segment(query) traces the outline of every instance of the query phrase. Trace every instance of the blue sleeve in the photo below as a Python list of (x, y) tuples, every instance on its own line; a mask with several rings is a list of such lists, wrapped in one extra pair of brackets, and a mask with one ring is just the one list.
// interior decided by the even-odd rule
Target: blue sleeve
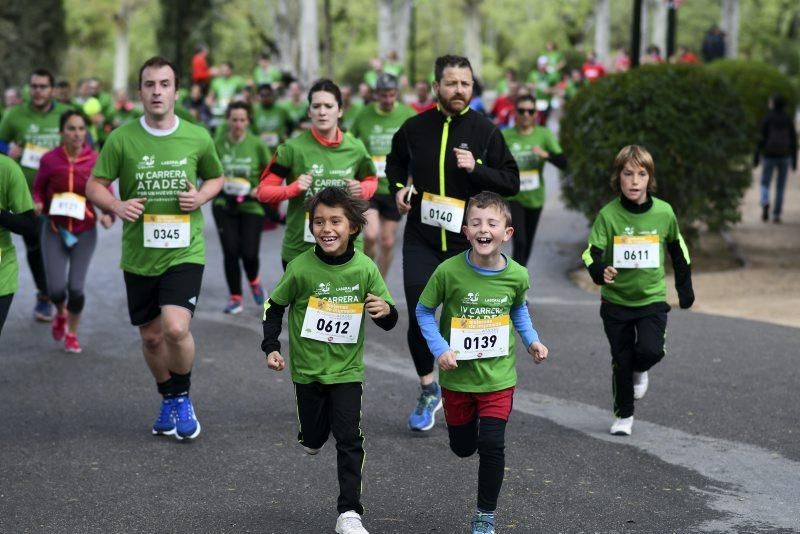
[(418, 302), (415, 311), (419, 326), (426, 341), (429, 349), (437, 360), (442, 354), (450, 349), (449, 344), (442, 336), (436, 323), (435, 314), (435, 308), (429, 308)]
[(539, 336), (537, 332), (534, 328), (532, 322), (526, 303), (519, 304), (511, 309), (511, 317), (514, 327), (520, 335), (525, 345), (526, 350), (533, 343), (539, 341)]
[(10, 145), (7, 141), (0, 140), (0, 152), (4, 154), (7, 154), (9, 150), (10, 146)]

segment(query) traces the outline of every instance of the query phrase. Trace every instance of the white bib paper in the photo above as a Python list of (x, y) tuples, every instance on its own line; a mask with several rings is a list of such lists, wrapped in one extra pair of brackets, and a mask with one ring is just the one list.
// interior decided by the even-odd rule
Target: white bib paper
[(190, 242), (190, 215), (186, 214), (182, 215), (162, 215), (146, 214), (143, 216), (144, 238), (144, 246), (147, 248), (184, 248), (189, 246)]
[(267, 146), (271, 147), (278, 146), (280, 139), (278, 134), (274, 132), (261, 132), (260, 136), (262, 140)]
[(465, 201), (449, 197), (434, 195), (426, 191), (423, 195), (421, 205), (421, 222), (427, 225), (444, 228), (450, 232), (460, 233), (464, 215)]
[(539, 171), (535, 169), (533, 170), (520, 171), (520, 192), (534, 190), (539, 189), (541, 185)]
[(39, 146), (31, 143), (27, 143), (24, 148), (20, 163), (22, 167), (39, 170), (40, 165), (40, 158), (49, 150), (45, 147)]
[(54, 215), (65, 216), (80, 220), (84, 220), (86, 207), (86, 197), (70, 192), (54, 193), (50, 203), (49, 214)]
[(386, 155), (381, 156), (377, 156), (372, 156), (372, 160), (376, 168), (376, 174), (378, 178), (382, 178), (386, 177), (385, 171), (386, 167)]
[(658, 235), (645, 235), (643, 236), (614, 236), (613, 261), (613, 267), (626, 269), (645, 268), (658, 268), (660, 263), (660, 254), (659, 239)]
[(450, 347), (456, 355), (456, 360), (467, 360), (499, 357), (509, 355), (509, 315), (505, 315), (492, 318), (484, 319), (451, 318)]
[(233, 196), (247, 196), (250, 192), (252, 188), (251, 184), (248, 179), (225, 177), (223, 185), (223, 192), (228, 195)]
[(304, 222), (304, 237), (303, 235), (304, 242), (311, 243), (315, 243), (316, 241), (312, 232), (310, 228), (310, 214), (306, 211)]
[(301, 336), (307, 338), (330, 343), (352, 344), (357, 343), (361, 326), (364, 307), (364, 303), (336, 303), (311, 296), (309, 300), (302, 327)]

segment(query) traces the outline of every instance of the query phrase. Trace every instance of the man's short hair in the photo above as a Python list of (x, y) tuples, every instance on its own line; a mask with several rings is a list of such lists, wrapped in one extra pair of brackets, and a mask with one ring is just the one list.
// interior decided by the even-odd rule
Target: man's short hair
[(437, 58), (435, 62), (435, 70), (434, 68), (435, 80), (437, 83), (441, 81), (444, 69), (448, 67), (467, 68), (472, 72), (472, 68), (468, 58), (462, 56), (450, 55), (445, 55)]
[(53, 87), (55, 86), (55, 77), (49, 69), (43, 68), (36, 68), (31, 73), (31, 77), (35, 76), (42, 77), (47, 77), (49, 81), (50, 86)]
[(171, 61), (161, 56), (154, 56), (149, 59), (143, 64), (139, 70), (138, 86), (141, 90), (143, 71), (147, 68), (158, 68), (168, 66), (173, 71), (176, 90), (179, 85), (179, 78), (177, 70)]

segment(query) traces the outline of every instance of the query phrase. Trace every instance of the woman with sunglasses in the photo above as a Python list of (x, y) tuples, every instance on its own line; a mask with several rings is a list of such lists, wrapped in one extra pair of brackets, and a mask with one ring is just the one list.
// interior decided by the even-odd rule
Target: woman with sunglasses
[(513, 260), (527, 267), (538, 223), (545, 199), (543, 172), (545, 162), (549, 162), (562, 170), (566, 169), (567, 161), (555, 136), (548, 128), (536, 124), (536, 103), (534, 97), (529, 94), (517, 96), (515, 114), (515, 127), (505, 129), (501, 132), (520, 170), (520, 192), (509, 198), (515, 231), (512, 238), (513, 248)]

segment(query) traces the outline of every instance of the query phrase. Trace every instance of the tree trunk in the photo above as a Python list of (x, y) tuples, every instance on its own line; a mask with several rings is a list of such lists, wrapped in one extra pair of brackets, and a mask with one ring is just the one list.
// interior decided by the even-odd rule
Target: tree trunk
[(400, 0), (401, 2), (396, 15), (396, 24), (394, 28), (395, 34), (395, 49), (398, 54), (398, 60), (405, 65), (409, 44), (413, 0)]
[(112, 87), (114, 91), (124, 90), (128, 90), (129, 66), (129, 26), (130, 20), (134, 12), (142, 6), (141, 0), (120, 0), (119, 9), (114, 15), (114, 19), (116, 27), (115, 42), (115, 56), (113, 80)]
[(62, 0), (2, 0), (0, 11), (0, 87), (6, 87), (10, 85), (21, 85), (28, 82), (30, 73), (35, 68), (47, 68), (57, 74), (67, 47), (65, 23), (66, 18)]
[(464, 5), (464, 52), (466, 56), (470, 61), (474, 73), (476, 77), (480, 76), (482, 69), (482, 55), (481, 47), (482, 41), (481, 37), (480, 10), (481, 0), (465, 0)]
[(213, 24), (217, 22), (215, 14), (215, 0), (160, 0), (162, 16), (157, 35), (160, 48), (160, 54), (172, 60), (176, 67), (180, 78), (184, 78), (184, 73), (188, 71), (188, 67), (197, 44), (203, 42), (209, 46), (212, 54), (214, 50), (212, 39), (213, 35)]
[(610, 20), (610, 0), (597, 0), (595, 17), (596, 21), (595, 26), (595, 43), (594, 47), (597, 54), (598, 59), (603, 65), (610, 65), (609, 48)]
[(668, 14), (668, 0), (656, 0), (654, 5), (653, 26), (653, 35), (652, 44), (658, 46), (661, 54), (664, 59), (668, 59), (667, 40)]
[(393, 41), (394, 11), (393, 0), (377, 0), (378, 15), (377, 28), (378, 53), (381, 58), (386, 58), (394, 45)]
[(739, 28), (740, 11), (738, 0), (723, 0), (722, 7), (721, 28), (725, 35), (725, 58), (736, 58), (738, 54)]
[(640, 43), (640, 60), (646, 54), (646, 50), (650, 43), (649, 29), (650, 27), (650, 0), (646, 0), (642, 2), (641, 26)]
[(300, 66), (299, 77), (302, 85), (307, 88), (318, 78), (319, 68), (319, 43), (318, 28), (317, 5), (316, 0), (301, 0), (300, 6), (301, 10), (299, 30), (298, 28), (300, 47)]
[(324, 0), (324, 33), (325, 39), (323, 48), (324, 52), (325, 76), (330, 79), (334, 79), (333, 54), (333, 49), (334, 45), (333, 38), (333, 23), (331, 11), (331, 0)]

